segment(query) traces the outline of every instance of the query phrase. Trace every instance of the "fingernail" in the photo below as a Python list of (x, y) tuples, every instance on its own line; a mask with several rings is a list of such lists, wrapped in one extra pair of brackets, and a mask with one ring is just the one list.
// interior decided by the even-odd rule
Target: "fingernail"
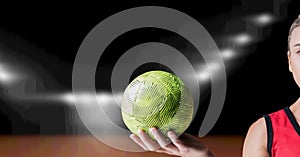
[(168, 133), (169, 136), (175, 137), (176, 135), (174, 132), (170, 131)]
[(142, 130), (138, 130), (138, 133), (141, 134), (145, 131)]
[(133, 134), (132, 133), (129, 137), (132, 139), (133, 139), (135, 135)]
[(157, 133), (157, 132), (156, 128), (150, 128), (149, 130), (153, 133)]

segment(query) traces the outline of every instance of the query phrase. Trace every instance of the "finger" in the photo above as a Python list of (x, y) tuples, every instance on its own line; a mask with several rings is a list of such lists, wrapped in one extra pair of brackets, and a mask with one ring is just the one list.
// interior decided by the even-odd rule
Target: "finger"
[(158, 153), (163, 153), (171, 155), (178, 155), (176, 154), (175, 154), (172, 152), (168, 150), (161, 148), (157, 149), (154, 151)]
[(130, 137), (131, 139), (145, 150), (149, 150), (148, 149), (146, 146), (137, 135), (133, 134), (131, 134)]
[(178, 148), (180, 152), (183, 152), (187, 150), (186, 146), (184, 145), (182, 139), (181, 141), (173, 131), (169, 131), (168, 134), (168, 136), (176, 147)]
[(169, 144), (170, 142), (167, 141), (163, 136), (158, 129), (154, 128), (151, 128), (149, 129), (151, 133), (155, 138), (160, 145), (162, 147), (163, 147)]
[(178, 153), (179, 150), (171, 143), (166, 140), (166, 139), (160, 132), (157, 128), (150, 128), (150, 131), (157, 141), (161, 147), (165, 149), (174, 153)]
[(141, 140), (146, 146), (148, 149), (148, 150), (153, 151), (156, 149), (159, 149), (160, 147), (157, 143), (152, 140), (144, 131), (140, 130), (138, 131), (139, 135), (139, 136)]

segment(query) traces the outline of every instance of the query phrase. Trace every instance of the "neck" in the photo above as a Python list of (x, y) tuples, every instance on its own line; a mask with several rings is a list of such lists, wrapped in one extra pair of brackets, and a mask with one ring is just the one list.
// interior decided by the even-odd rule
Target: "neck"
[(300, 119), (300, 97), (295, 103), (290, 106), (290, 109), (294, 115), (296, 119)]

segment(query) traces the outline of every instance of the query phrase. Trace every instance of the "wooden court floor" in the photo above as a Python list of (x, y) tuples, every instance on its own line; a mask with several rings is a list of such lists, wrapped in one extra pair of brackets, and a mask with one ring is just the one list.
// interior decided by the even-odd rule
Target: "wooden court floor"
[[(31, 136), (0, 136), (0, 156), (3, 157), (155, 157), (166, 157), (170, 155), (168, 155), (151, 152), (146, 152), (138, 153), (128, 152), (117, 150), (102, 143), (94, 137), (86, 135), (66, 136), (63, 135), (59, 136), (47, 136), (33, 135)], [(233, 136), (223, 136), (220, 135), (216, 136), (207, 136), (199, 139), (209, 147), (216, 157), (241, 157), (242, 147), (244, 137), (239, 135)]]

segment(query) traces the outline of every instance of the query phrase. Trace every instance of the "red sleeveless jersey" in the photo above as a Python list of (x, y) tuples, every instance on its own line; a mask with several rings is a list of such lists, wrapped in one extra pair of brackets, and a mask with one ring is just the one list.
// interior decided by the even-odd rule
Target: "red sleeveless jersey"
[(289, 107), (287, 107), (283, 109), (265, 116), (264, 117), (266, 121), (267, 129), (267, 139), (268, 137), (267, 145), (268, 151), (271, 157), (300, 157), (300, 127), (295, 118)]

